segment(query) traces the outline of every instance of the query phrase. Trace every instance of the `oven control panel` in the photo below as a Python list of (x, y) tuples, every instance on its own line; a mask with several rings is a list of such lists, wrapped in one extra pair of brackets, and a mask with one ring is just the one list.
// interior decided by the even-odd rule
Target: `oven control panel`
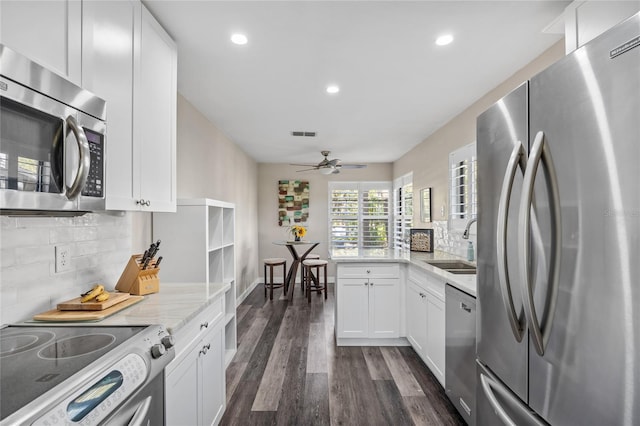
[(46, 414), (33, 423), (34, 426), (79, 425), (86, 426), (99, 424), (114, 410), (144, 383), (148, 374), (148, 369), (144, 360), (139, 354), (129, 354), (113, 365), (101, 378), (77, 391), (54, 407)]

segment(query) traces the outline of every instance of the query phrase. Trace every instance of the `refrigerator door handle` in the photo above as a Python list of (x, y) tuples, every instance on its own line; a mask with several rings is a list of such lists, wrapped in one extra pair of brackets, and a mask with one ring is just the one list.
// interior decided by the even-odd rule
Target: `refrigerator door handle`
[[(548, 145), (545, 141), (544, 133), (540, 130), (536, 135), (532, 146), (523, 181), (523, 189), (519, 213), (519, 227), (520, 271), (524, 297), (524, 308), (535, 349), (540, 356), (544, 355), (549, 336), (555, 310), (556, 299), (559, 282), (559, 273), (561, 246), (561, 220), (558, 181)], [(549, 197), (551, 213), (552, 241), (550, 257), (550, 264), (547, 288), (547, 300), (549, 304), (544, 330), (542, 330), (535, 309), (530, 271), (531, 248), (530, 239), (531, 212), (536, 174), (541, 160), (544, 165), (544, 169)]]
[(517, 315), (514, 307), (513, 298), (507, 264), (507, 252), (506, 248), (507, 240), (507, 221), (509, 213), (509, 207), (514, 181), (518, 167), (518, 165), (524, 175), (526, 168), (526, 150), (520, 141), (515, 141), (513, 149), (507, 165), (499, 200), (497, 219), (498, 220), (496, 238), (498, 275), (500, 288), (503, 302), (512, 332), (517, 342), (520, 342), (524, 336), (525, 326)]
[(528, 425), (542, 426), (545, 424), (534, 417), (518, 398), (512, 394), (512, 392), (503, 385), (486, 374), (480, 373), (480, 379), (483, 391), (493, 409), (503, 423), (508, 426), (519, 426), (518, 422), (514, 421), (507, 413), (505, 409), (497, 399), (496, 394), (500, 395), (505, 402), (508, 403), (511, 409), (520, 413), (527, 421)]

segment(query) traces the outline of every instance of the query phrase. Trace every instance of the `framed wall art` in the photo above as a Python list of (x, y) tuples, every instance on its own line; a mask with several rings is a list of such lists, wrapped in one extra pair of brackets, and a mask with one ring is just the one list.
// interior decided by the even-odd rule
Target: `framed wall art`
[(289, 226), (295, 224), (303, 224), (308, 221), (309, 213), (309, 182), (301, 180), (278, 180), (278, 222), (279, 226)]
[(431, 188), (423, 188), (420, 193), (421, 221), (425, 223), (431, 222)]
[(427, 252), (433, 252), (434, 243), (433, 238), (433, 229), (410, 229), (410, 251)]

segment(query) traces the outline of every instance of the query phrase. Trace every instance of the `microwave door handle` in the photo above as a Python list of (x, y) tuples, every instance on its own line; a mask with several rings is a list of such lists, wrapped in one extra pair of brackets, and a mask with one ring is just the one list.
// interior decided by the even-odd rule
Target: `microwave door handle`
[(507, 165), (500, 196), (497, 215), (498, 219), (496, 236), (497, 258), (497, 264), (499, 283), (503, 302), (512, 332), (517, 342), (521, 342), (524, 335), (525, 326), (517, 315), (514, 307), (512, 291), (508, 270), (506, 245), (507, 243), (507, 224), (509, 213), (509, 208), (515, 176), (517, 172), (518, 165), (524, 175), (526, 168), (526, 151), (520, 141), (515, 141), (513, 149)]
[[(520, 208), (518, 244), (520, 252), (520, 267), (521, 279), (525, 301), (524, 308), (535, 349), (540, 356), (544, 355), (554, 316), (558, 290), (561, 246), (561, 217), (558, 181), (548, 145), (545, 141), (544, 133), (540, 130), (536, 135), (532, 147), (523, 182), (523, 190)], [(550, 203), (551, 219), (552, 243), (550, 257), (551, 262), (548, 276), (547, 295), (548, 307), (544, 330), (541, 328), (534, 305), (533, 289), (530, 272), (531, 248), (531, 212), (536, 174), (541, 160), (545, 168), (545, 174)]]
[(67, 186), (66, 190), (68, 199), (73, 200), (78, 197), (85, 185), (89, 174), (90, 164), (90, 150), (86, 135), (81, 126), (79, 126), (75, 118), (69, 115), (66, 120), (68, 127), (75, 135), (79, 151), (79, 163), (76, 177), (71, 186)]

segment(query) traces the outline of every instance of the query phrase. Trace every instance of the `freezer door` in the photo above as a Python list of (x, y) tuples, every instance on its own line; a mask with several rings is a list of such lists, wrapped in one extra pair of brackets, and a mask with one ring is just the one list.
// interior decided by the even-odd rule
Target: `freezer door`
[[(556, 300), (549, 300), (554, 290), (547, 286), (549, 269), (554, 257), (549, 251), (530, 262), (535, 308), (544, 340), (540, 356), (530, 343), (529, 405), (552, 425), (640, 425), (640, 334), (637, 327), (640, 322), (640, 188), (640, 14), (606, 33), (530, 80), (530, 140), (542, 133), (543, 142), (555, 165), (560, 203), (560, 266)], [(546, 251), (553, 247), (553, 232), (544, 228), (554, 221), (547, 209), (551, 206), (545, 165), (541, 161), (535, 181), (536, 214), (540, 219), (542, 245)]]
[(545, 422), (514, 394), (510, 390), (499, 378), (478, 362), (476, 365), (477, 371), (477, 380), (476, 391), (477, 399), (476, 403), (477, 411), (477, 424), (491, 426), (503, 425), (510, 426), (544, 426)]
[(528, 134), (528, 85), (524, 83), (481, 115), (477, 122), (478, 204), (477, 319), (477, 355), (481, 362), (489, 367), (522, 400), (527, 401), (527, 338), (522, 303), (521, 287), (518, 281), (517, 246), (518, 206), (520, 199), (523, 176), (522, 168), (526, 157)]

